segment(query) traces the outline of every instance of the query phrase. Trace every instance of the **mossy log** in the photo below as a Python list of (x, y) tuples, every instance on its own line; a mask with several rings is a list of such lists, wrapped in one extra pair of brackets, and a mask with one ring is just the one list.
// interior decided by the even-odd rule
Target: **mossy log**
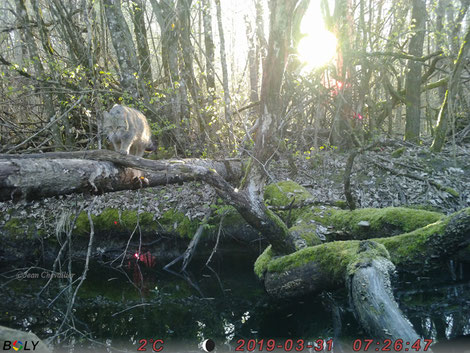
[[(264, 278), (266, 290), (274, 297), (280, 298), (293, 297), (320, 292), (324, 290), (344, 287), (348, 276), (348, 266), (358, 261), (358, 251), (361, 241), (355, 240), (348, 241), (335, 241), (302, 249), (292, 254), (276, 258), (269, 247), (265, 251), (257, 260), (255, 264), (255, 272), (260, 278)], [(440, 260), (455, 253), (469, 244), (470, 240), (470, 208), (466, 208), (429, 225), (404, 234), (385, 238), (375, 238), (371, 240), (382, 246), (375, 248), (376, 256), (389, 258), (398, 269), (417, 273), (425, 271), (438, 264)]]
[(255, 271), (257, 275), (264, 278), (265, 288), (270, 295), (277, 298), (295, 297), (348, 286), (350, 298), (356, 317), (367, 332), (376, 339), (401, 339), (407, 342), (415, 342), (419, 337), (409, 322), (399, 309), (391, 290), (390, 275), (396, 268), (403, 270), (423, 271), (468, 245), (470, 241), (470, 208), (467, 208), (426, 226), (401, 235), (362, 241), (355, 240), (347, 241), (336, 241), (302, 249), (292, 254), (276, 258), (269, 247), (265, 251), (258, 259), (255, 265)]

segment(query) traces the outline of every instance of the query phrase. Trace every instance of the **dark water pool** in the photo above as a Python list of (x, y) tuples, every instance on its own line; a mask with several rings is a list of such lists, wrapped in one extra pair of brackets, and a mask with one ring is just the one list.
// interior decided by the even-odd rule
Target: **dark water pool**
[[(139, 348), (151, 352), (152, 348), (178, 352), (203, 352), (198, 344), (210, 338), (216, 343), (216, 351), (234, 351), (244, 341), (243, 349), (252, 348), (256, 351), (267, 351), (268, 340), (273, 339), (284, 347), (278, 351), (289, 351), (289, 339), (293, 340), (291, 351), (316, 351), (299, 345), (303, 339), (305, 346), (318, 339), (333, 340), (333, 352), (350, 352), (354, 339), (366, 337), (350, 312), (345, 291), (306, 297), (294, 301), (274, 302), (268, 298), (252, 270), (256, 254), (239, 251), (219, 251), (211, 261), (210, 268), (204, 265), (208, 257), (195, 258), (191, 263), (185, 277), (162, 270), (163, 264), (154, 258), (137, 262), (131, 259), (124, 262), (121, 268), (114, 264), (96, 261), (92, 262), (86, 280), (78, 292), (71, 315), (74, 319), (62, 324), (71, 294), (67, 288), (68, 279), (54, 278), (47, 289), (38, 295), (47, 280), (43, 278), (44, 269), (31, 269), (29, 278), (17, 278), (17, 272), (4, 268), (0, 280), (0, 325), (32, 331), (45, 340), (52, 339), (57, 350), (80, 351), (124, 350), (138, 352)], [(402, 277), (395, 291), (401, 307), (420, 334), (437, 342), (435, 351), (450, 352), (470, 351), (470, 289), (469, 268), (457, 264), (459, 272), (447, 267), (437, 278), (433, 276), (426, 278)], [(76, 259), (72, 271), (78, 277), (83, 269), (83, 263)], [(171, 268), (177, 271), (181, 262)], [(62, 335), (54, 337), (59, 329)], [(36, 272), (40, 277), (34, 278)]]

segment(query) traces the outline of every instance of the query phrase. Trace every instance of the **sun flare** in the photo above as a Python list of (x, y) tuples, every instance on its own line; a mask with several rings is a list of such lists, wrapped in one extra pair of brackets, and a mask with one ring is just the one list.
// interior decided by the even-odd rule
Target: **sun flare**
[(332, 33), (327, 30), (322, 17), (320, 9), (319, 2), (316, 1), (311, 4), (303, 18), (301, 24), (301, 32), (305, 35), (299, 43), (298, 50), (301, 61), (305, 62), (307, 71), (326, 64), (334, 58), (336, 52), (337, 40), (333, 33)]

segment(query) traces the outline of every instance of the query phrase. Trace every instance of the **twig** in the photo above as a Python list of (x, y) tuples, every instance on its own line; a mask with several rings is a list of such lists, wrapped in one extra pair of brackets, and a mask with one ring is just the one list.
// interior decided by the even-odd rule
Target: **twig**
[(204, 227), (207, 223), (212, 213), (212, 209), (209, 208), (209, 209), (204, 218), (200, 224), (193, 238), (188, 246), (188, 247), (183, 255), (183, 262), (181, 270), (181, 272), (185, 271), (192, 258), (193, 257), (196, 250), (196, 248), (200, 240)]
[(224, 213), (221, 218), (219, 223), (219, 227), (216, 240), (216, 244), (215, 244), (213, 249), (205, 265), (209, 267), (209, 264), (213, 256), (216, 252), (218, 247), (220, 237), (222, 230), (222, 225), (225, 218), (225, 213)]
[(91, 252), (94, 238), (94, 225), (91, 216), (91, 211), (95, 202), (97, 198), (96, 196), (88, 208), (87, 215), (90, 226), (90, 236), (87, 251), (84, 268), (81, 277), (80, 275), (80, 280), (76, 288), (68, 305), (67, 310), (61, 324), (58, 329), (57, 332), (51, 340), (51, 341), (56, 337), (61, 334), (61, 330), (65, 323), (66, 323), (72, 312), (72, 309), (74, 305), (78, 291), (85, 280), (89, 267), (89, 261), (91, 256)]
[(146, 306), (152, 305), (152, 303), (140, 303), (142, 304), (137, 304), (133, 306), (129, 307), (118, 312), (112, 314), (111, 316), (114, 317), (129, 310), (131, 310), (137, 307)]
[(49, 128), (54, 124), (65, 117), (75, 106), (79, 104), (84, 97), (83, 93), (78, 100), (68, 109), (60, 116), (57, 118), (51, 121), (47, 124), (41, 129), (26, 139), (22, 142), (8, 150), (6, 153), (10, 153), (31, 140), (39, 134), (45, 130)]

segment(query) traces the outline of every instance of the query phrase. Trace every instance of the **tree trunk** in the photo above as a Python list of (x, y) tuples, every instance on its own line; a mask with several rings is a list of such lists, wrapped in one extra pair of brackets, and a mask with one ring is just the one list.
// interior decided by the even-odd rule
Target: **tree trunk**
[[(129, 163), (127, 166), (119, 165), (120, 162), (126, 163), (126, 158), (111, 151), (103, 150), (96, 151), (68, 152), (21, 155), (0, 155), (0, 201), (27, 199), (38, 199), (78, 192), (85, 193), (101, 193), (186, 182), (196, 179), (193, 169), (201, 168), (214, 170), (222, 178), (229, 181), (238, 181), (242, 174), (241, 161), (235, 160), (214, 161), (194, 159), (165, 161), (165, 160), (154, 161), (131, 157), (131, 161), (141, 161), (136, 164)], [(153, 169), (153, 173), (136, 169), (138, 165), (142, 168), (146, 167)], [(145, 178), (141, 183), (141, 177)]]
[(252, 103), (259, 101), (258, 90), (258, 68), (259, 62), (257, 58), (257, 47), (256, 34), (251, 25), (250, 19), (246, 15), (245, 20), (246, 31), (248, 46), (248, 60), (249, 70), (250, 92), (250, 99)]
[[(30, 57), (31, 62), (33, 62), (34, 67), (37, 77), (44, 81), (47, 81), (47, 76), (39, 54), (39, 50), (35, 41), (35, 38), (32, 32), (29, 17), (26, 6), (25, 0), (17, 0), (17, 8), (20, 10), (18, 15), (25, 27), (25, 37)], [(55, 110), (53, 104), (54, 100), (53, 95), (49, 93), (43, 100), (44, 104), (44, 108), (47, 120), (52, 120), (55, 116)], [(54, 142), (56, 146), (56, 148), (61, 149), (63, 145), (63, 142), (58, 124), (54, 124), (51, 128)]]
[(135, 75), (139, 73), (139, 67), (135, 48), (131, 34), (121, 9), (121, 0), (103, 0), (109, 29), (114, 49), (115, 49), (116, 55), (120, 70), (122, 88), (130, 93), (135, 98), (139, 98), (139, 82)]
[(232, 120), (231, 105), (228, 72), (227, 67), (226, 52), (224, 35), (222, 19), (222, 14), (220, 0), (215, 0), (216, 7), (218, 28), (220, 44), (220, 50), (221, 62), (223, 77), (224, 104), (225, 117), (225, 121), (229, 128), (229, 139), (230, 149), (234, 148), (234, 140)]
[(185, 79), (186, 87), (188, 88), (194, 104), (194, 112), (197, 118), (201, 143), (205, 142), (205, 138), (207, 131), (207, 126), (201, 112), (199, 94), (200, 90), (194, 73), (193, 63), (194, 57), (194, 49), (191, 40), (191, 6), (192, 0), (179, 0), (177, 8), (178, 10), (178, 17), (181, 29), (181, 32), (179, 37), (181, 50), (182, 52), (184, 67), (183, 72), (183, 76)]
[(148, 44), (147, 32), (145, 23), (144, 14), (145, 9), (142, 0), (131, 0), (132, 15), (132, 19), (134, 24), (134, 31), (136, 39), (137, 49), (137, 55), (140, 66), (139, 74), (141, 75), (145, 85), (149, 84), (152, 80), (152, 74), (151, 65), (150, 52)]
[(180, 87), (180, 70), (178, 62), (179, 55), (178, 51), (179, 35), (179, 28), (176, 5), (176, 0), (170, 0), (164, 1), (150, 0), (155, 15), (160, 28), (161, 38), (161, 55), (165, 78), (167, 84), (169, 109), (167, 115), (170, 116), (170, 121), (174, 126), (174, 130), (165, 130), (162, 139), (164, 146), (168, 148), (175, 146), (180, 150), (184, 150), (182, 143), (182, 136), (181, 125), (183, 117), (182, 108), (183, 96)]
[(374, 238), (363, 241), (352, 240), (328, 242), (320, 245), (308, 247), (286, 256), (275, 258), (269, 248), (259, 257), (255, 266), (257, 276), (264, 277), (266, 291), (275, 298), (293, 298), (310, 294), (316, 294), (322, 291), (336, 289), (344, 287), (349, 277), (360, 265), (356, 266), (358, 259), (357, 255), (362, 243), (374, 243), (376, 257), (365, 254), (361, 257), (371, 260), (378, 258), (388, 258), (399, 270), (417, 274), (424, 273), (430, 269), (442, 267), (441, 259), (446, 259), (467, 246), (470, 242), (470, 208), (466, 208), (431, 224), (404, 234), (382, 238)]
[[(50, 74), (56, 82), (60, 82), (61, 78), (60, 74), (56, 69), (59, 65), (54, 56), (54, 51), (51, 39), (43, 20), (42, 11), (40, 8), (39, 0), (32, 1), (32, 6), (35, 13), (42, 45), (43, 49), (46, 54), (46, 61)], [(53, 128), (57, 130), (56, 134), (61, 135), (61, 142), (70, 147), (73, 145), (70, 122), (69, 119), (62, 119), (63, 129), (58, 124)], [(81, 42), (79, 45), (74, 45), (79, 47), (82, 51), (81, 53), (82, 57), (76, 59), (77, 65), (84, 61), (83, 67), (89, 68), (88, 64), (89, 62), (86, 56), (87, 52)], [(66, 102), (67, 98), (65, 94), (59, 91), (57, 97), (59, 102)], [(74, 48), (70, 47), (75, 43), (74, 37), (70, 37), (68, 41), (70, 52), (73, 52)], [(88, 78), (92, 76), (91, 72), (87, 70), (88, 74)], [(67, 108), (61, 105), (61, 110), (65, 111)], [(64, 4), (55, 4), (60, 8)], [(70, 21), (65, 21), (68, 27)], [(57, 12), (62, 15), (62, 10)], [(64, 21), (62, 17), (60, 21)]]
[(460, 81), (460, 77), (465, 64), (465, 58), (470, 47), (470, 28), (469, 28), (464, 38), (453, 70), (448, 83), (448, 88), (445, 95), (444, 100), (441, 106), (438, 117), (438, 122), (435, 131), (435, 137), (431, 146), (431, 150), (434, 152), (440, 152), (444, 145), (446, 138), (449, 116), (452, 112), (454, 101)]
[(448, 42), (450, 43), (451, 55), (452, 58), (455, 58), (459, 51), (459, 39), (461, 31), (462, 25), (462, 20), (464, 19), (470, 5), (470, 0), (460, 0), (461, 8), (457, 10), (457, 15), (455, 16), (454, 7), (453, 3), (446, 7), (447, 11), (447, 23), (449, 24), (450, 30), (448, 33)]
[[(214, 97), (215, 93), (215, 85), (214, 62), (214, 56), (215, 58), (212, 24), (211, 7), (210, 0), (203, 0), (203, 19), (204, 35), (205, 57), (206, 62), (205, 67), (206, 76), (207, 90), (210, 96)], [(213, 104), (214, 98), (212, 99), (211, 105)]]
[[(270, 211), (249, 199), (248, 194), (232, 187), (224, 178), (240, 174), (241, 165), (235, 161), (234, 165), (230, 162), (190, 161), (155, 161), (128, 155), (124, 156), (113, 151), (100, 150), (91, 151), (30, 155), (0, 155), (0, 200), (32, 199), (77, 192), (91, 192), (96, 193), (122, 189), (136, 189), (148, 186), (166, 184), (170, 182), (181, 182), (189, 180), (197, 180), (213, 186), (218, 195), (229, 204), (235, 207), (240, 214), (252, 227), (256, 229), (271, 243), (274, 250), (280, 253), (287, 253), (289, 249), (295, 249), (292, 239), (287, 236), (287, 228), (274, 213)], [(97, 164), (82, 158), (102, 162)]]
[[(421, 72), (422, 62), (410, 59), (408, 61), (408, 71), (405, 84), (406, 90), (406, 114), (405, 137), (405, 141), (415, 142), (419, 142), (420, 134), (420, 126), (421, 82)], [(420, 58), (423, 54), (423, 49), (425, 34), (425, 29), (426, 11), (425, 0), (412, 0), (413, 7), (412, 12), (412, 21), (415, 33), (410, 40), (409, 49), (409, 54)]]
[[(74, 9), (72, 5), (59, 0), (52, 0), (53, 6), (50, 6), (51, 11), (58, 20), (59, 24), (58, 28), (59, 32), (66, 43), (69, 50), (68, 51), (70, 58), (75, 65), (82, 65), (92, 72), (93, 68), (89, 67), (89, 63), (87, 55), (88, 53), (84, 44), (83, 38), (81, 36), (81, 28), (74, 23), (71, 19), (71, 13)], [(46, 52), (50, 51), (46, 48)], [(49, 47), (50, 43), (46, 46)]]
[(399, 309), (391, 291), (390, 274), (394, 272), (395, 266), (401, 271), (411, 271), (416, 274), (422, 274), (431, 268), (440, 268), (444, 260), (470, 244), (470, 208), (466, 208), (431, 224), (408, 233), (390, 237), (371, 239), (359, 242), (354, 240), (330, 242), (302, 249), (292, 254), (276, 258), (269, 247), (256, 261), (254, 272), (264, 280), (266, 291), (272, 296), (279, 299), (292, 298), (314, 294), (327, 290), (332, 290), (349, 284), (349, 294), (356, 316), (369, 335), (376, 339), (390, 339), (394, 341), (398, 339), (409, 342), (415, 342), (419, 337)]
[(263, 219), (276, 234), (277, 253), (290, 253), (297, 250), (293, 239), (290, 235), (285, 224), (273, 213), (267, 210), (263, 200), (263, 194), (266, 178), (265, 171), (270, 160), (278, 148), (277, 143), (278, 130), (281, 119), (281, 86), (286, 66), (291, 41), (292, 25), (292, 19), (298, 0), (270, 0), (270, 29), (268, 51), (263, 68), (263, 78), (261, 90), (260, 113), (256, 135), (252, 161), (250, 167), (247, 179), (247, 183), (244, 187), (252, 206), (259, 218)]
[(400, 310), (394, 298), (391, 288), (390, 276), (396, 267), (387, 259), (383, 258), (379, 258), (362, 264), (351, 277), (350, 282), (350, 296), (354, 309), (356, 315), (363, 328), (375, 339), (391, 339), (392, 342), (399, 339), (412, 344), (420, 338), (413, 327)]

